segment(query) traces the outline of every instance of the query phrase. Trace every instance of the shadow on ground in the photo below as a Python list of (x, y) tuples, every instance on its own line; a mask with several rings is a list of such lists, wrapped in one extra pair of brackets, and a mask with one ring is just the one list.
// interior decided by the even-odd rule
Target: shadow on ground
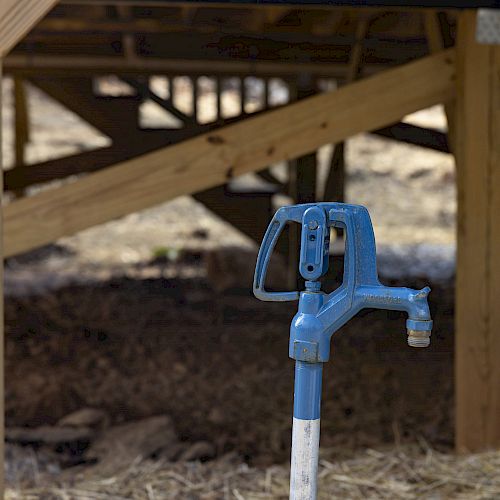
[[(204, 279), (129, 279), (123, 278), (88, 286), (67, 287), (44, 295), (6, 300), (6, 418), (8, 426), (51, 424), (71, 411), (90, 406), (105, 409), (115, 423), (158, 414), (170, 414), (181, 440), (206, 440), (214, 444), (220, 455), (234, 449), (253, 464), (268, 464), (286, 460), (289, 454), (293, 364), (288, 358), (288, 326), (297, 304), (261, 303), (244, 290), (234, 290), (217, 295)], [(422, 437), (438, 448), (452, 445), (453, 369), (453, 289), (436, 286), (430, 296), (435, 325), (431, 348), (424, 350), (411, 349), (406, 344), (404, 316), (398, 312), (366, 311), (356, 317), (334, 337), (331, 360), (325, 368), (322, 425), (322, 446), (365, 447), (395, 440), (403, 442)]]

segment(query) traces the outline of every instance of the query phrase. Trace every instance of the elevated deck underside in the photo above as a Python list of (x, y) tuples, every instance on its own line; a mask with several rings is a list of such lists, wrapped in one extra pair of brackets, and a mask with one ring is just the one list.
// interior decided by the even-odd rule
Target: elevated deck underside
[[(318, 6), (298, 8), (290, 5), (257, 6), (245, 3), (223, 4), (136, 1), (64, 0), (57, 4), (11, 52), (4, 60), (5, 72), (15, 77), (17, 117), (26, 116), (22, 82), (29, 81), (111, 138), (112, 146), (27, 166), (22, 152), (29, 133), (27, 120), (19, 120), (16, 129), (16, 165), (4, 174), (5, 188), (21, 198), (29, 186), (97, 171), (136, 158), (152, 151), (166, 151), (165, 166), (172, 169), (169, 146), (226, 127), (274, 108), (269, 98), (270, 78), (280, 78), (288, 93), (287, 103), (375, 75), (454, 45), (457, 11)], [(271, 210), (271, 196), (279, 191), (297, 201), (312, 201), (319, 198), (342, 200), (343, 194), (343, 146), (333, 155), (324, 193), (318, 192), (314, 154), (296, 162), (287, 146), (271, 143), (267, 160), (260, 160), (244, 171), (260, 171), (260, 176), (274, 188), (264, 187), (252, 193), (235, 193), (229, 186), (213, 189), (219, 183), (231, 183), (238, 174), (239, 152), (223, 153), (210, 168), (223, 170), (223, 175), (208, 176), (204, 185), (195, 179), (204, 169), (193, 173), (193, 182), (179, 189), (179, 194), (190, 193), (255, 239), (260, 238)], [(370, 130), (387, 137), (447, 152), (449, 148), (447, 137), (442, 131), (423, 129), (398, 122), (404, 115), (397, 111), (392, 118), (377, 118)], [(118, 213), (114, 209), (107, 216), (34, 233), (20, 246), (11, 237), (7, 253), (23, 251), (45, 241), (49, 235), (60, 235), (127, 212), (123, 206)], [(181, 123), (177, 127), (144, 128), (140, 123), (141, 104), (152, 100)], [(213, 80), (217, 112), (212, 121), (201, 123), (197, 107), (200, 77)], [(175, 77), (189, 77), (192, 88), (192, 110), (180, 111), (175, 102)], [(239, 91), (240, 113), (230, 118), (222, 112), (221, 97), (230, 79)], [(99, 92), (99, 77), (114, 75), (132, 91), (126, 95), (104, 95)], [(260, 105), (249, 110), (246, 77), (259, 78), (264, 89)], [(278, 180), (265, 167), (284, 160), (291, 162), (289, 180)], [(307, 154), (323, 144), (335, 142), (335, 131), (321, 143), (312, 138), (299, 150)], [(151, 76), (165, 77), (165, 92), (159, 94), (151, 85)], [(241, 214), (250, 211), (261, 213), (259, 224), (247, 224)], [(257, 147), (259, 130), (249, 124), (247, 142)], [(203, 141), (185, 147), (202, 150)], [(146, 195), (137, 209), (150, 205)], [(363, 126), (358, 122), (351, 131), (363, 131)], [(16, 212), (17, 200), (7, 209)], [(180, 182), (180, 176), (174, 175), (171, 182)], [(282, 128), (286, 119), (275, 123)], [(342, 141), (348, 134), (337, 137)]]
[[(496, 301), (500, 290), (498, 215), (500, 211), (498, 144), (500, 52), (497, 46), (477, 43), (475, 11), (459, 12), (458, 7), (499, 7), (498, 2), (428, 2), (429, 9), (406, 8), (413, 2), (383, 2), (357, 7), (303, 0), (300, 6), (287, 2), (194, 2), (111, 0), (6, 0), (0, 10), (11, 15), (0, 19), (0, 49), (6, 73), (15, 78), (16, 126), (16, 163), (4, 176), (11, 201), (3, 207), (5, 256), (20, 253), (60, 237), (185, 194), (192, 194), (224, 217), (234, 216), (234, 224), (257, 237), (263, 229), (247, 221), (265, 221), (273, 207), (261, 191), (247, 198), (229, 190), (235, 177), (253, 171), (298, 203), (317, 199), (342, 200), (343, 141), (360, 132), (371, 132), (456, 154), (459, 195), (457, 310), (457, 448), (471, 450), (500, 444), (498, 362), (500, 343), (494, 330), (500, 319)], [(34, 165), (26, 165), (23, 152), (30, 135), (23, 86), (27, 79), (110, 137), (112, 146)], [(201, 124), (196, 107), (199, 77), (214, 78), (217, 103), (227, 77), (239, 81), (240, 114), (229, 119), (218, 109), (215, 121)], [(247, 110), (244, 78), (258, 77), (266, 90), (270, 78), (279, 77), (289, 90), (288, 104), (276, 110), (265, 96), (259, 110)], [(407, 114), (437, 104), (445, 104), (448, 113), (450, 142), (442, 131), (414, 129), (401, 122)], [(181, 75), (191, 79), (194, 105), (188, 113), (176, 108), (173, 87), (161, 96), (153, 90), (149, 76), (161, 76), (169, 82)], [(150, 99), (178, 118), (181, 127), (145, 129), (139, 124), (139, 106)], [(316, 150), (326, 144), (335, 144), (326, 191), (319, 193), (316, 182)], [(130, 95), (117, 97), (96, 93), (97, 76), (114, 75), (132, 88)], [(287, 163), (289, 176), (284, 180), (275, 178), (268, 167), (279, 162)], [(57, 181), (42, 192), (27, 196), (26, 187), (50, 181)], [(13, 50), (13, 45), (56, 3), (55, 7)], [(458, 38), (454, 32), (459, 17)]]
[[(426, 35), (424, 10), (393, 10), (385, 8), (296, 8), (292, 6), (275, 6), (257, 8), (253, 5), (237, 4), (231, 6), (181, 3), (155, 6), (153, 2), (122, 4), (71, 1), (58, 4), (14, 50), (5, 60), (6, 72), (29, 74), (52, 73), (120, 73), (209, 75), (213, 74), (279, 76), (307, 73), (320, 77), (345, 78), (351, 49), (359, 37), (356, 30), (360, 22), (369, 22), (369, 28), (363, 39), (363, 60), (361, 76), (423, 56), (429, 52)], [(455, 21), (454, 12), (439, 13), (445, 46), (452, 45)]]

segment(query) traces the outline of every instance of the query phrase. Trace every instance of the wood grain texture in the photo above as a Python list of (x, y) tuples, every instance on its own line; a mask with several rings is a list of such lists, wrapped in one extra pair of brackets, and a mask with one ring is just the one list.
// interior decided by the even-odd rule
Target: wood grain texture
[(58, 0), (2, 0), (0, 7), (0, 57), (4, 57), (34, 26), (51, 8), (57, 4)]
[[(3, 278), (4, 263), (3, 254), (3, 238), (0, 238), (0, 494), (3, 498), (4, 488), (4, 402), (4, 315)], [(3, 234), (3, 210), (1, 202), (0, 205), (0, 234)], [(3, 171), (3, 164), (2, 149), (0, 146), (0, 173)], [(2, 123), (2, 94), (0, 91), (0, 123)], [(3, 176), (0, 175), (0, 193), (3, 193)], [(0, 83), (2, 79), (2, 60), (0, 57)], [(2, 144), (2, 127), (0, 127), (0, 144)]]
[(459, 451), (474, 451), (500, 446), (500, 182), (500, 47), (477, 44), (475, 40), (475, 12), (465, 12), (460, 16), (457, 61), (458, 85), (457, 93), (456, 152), (458, 171), (458, 213), (456, 307), (456, 446)]
[(378, 128), (397, 121), (407, 114), (447, 100), (454, 95), (455, 61), (452, 49), (357, 82), (333, 92), (315, 96), (197, 137), (118, 164), (59, 188), (16, 201), (5, 207), (5, 255), (12, 255), (55, 240), (60, 237), (154, 205), (184, 194), (192, 193), (225, 183), (232, 177), (259, 170), (275, 162), (292, 159), (308, 153), (327, 143), (341, 141), (357, 133)]
[[(325, 184), (323, 196), (323, 200), (343, 202), (345, 198), (345, 145), (342, 141), (334, 145), (330, 162), (329, 172)], [(358, 79), (362, 69), (364, 46), (364, 42), (369, 30), (372, 17), (365, 14), (358, 19), (355, 32), (355, 42), (351, 48), (345, 84), (349, 84)]]
[[(435, 53), (445, 49), (445, 42), (439, 19), (439, 13), (434, 11), (429, 11), (424, 13), (424, 25), (430, 53)], [(455, 135), (454, 128), (456, 119), (455, 118), (455, 101), (444, 103), (445, 112), (447, 120), (447, 124), (449, 140), (448, 141), (451, 147), (453, 146), (454, 137)]]

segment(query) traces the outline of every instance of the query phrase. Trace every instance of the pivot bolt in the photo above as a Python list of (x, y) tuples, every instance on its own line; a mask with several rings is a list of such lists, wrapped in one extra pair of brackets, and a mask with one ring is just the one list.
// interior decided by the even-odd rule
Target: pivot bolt
[(316, 220), (312, 220), (308, 222), (308, 229), (312, 230), (316, 230), (318, 227), (318, 222)]

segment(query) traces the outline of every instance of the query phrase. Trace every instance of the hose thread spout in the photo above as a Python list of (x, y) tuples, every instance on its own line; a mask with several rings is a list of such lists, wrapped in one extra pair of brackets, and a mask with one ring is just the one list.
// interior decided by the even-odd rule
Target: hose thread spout
[(408, 345), (412, 347), (423, 348), (430, 346), (430, 339), (431, 331), (420, 331), (408, 329)]

